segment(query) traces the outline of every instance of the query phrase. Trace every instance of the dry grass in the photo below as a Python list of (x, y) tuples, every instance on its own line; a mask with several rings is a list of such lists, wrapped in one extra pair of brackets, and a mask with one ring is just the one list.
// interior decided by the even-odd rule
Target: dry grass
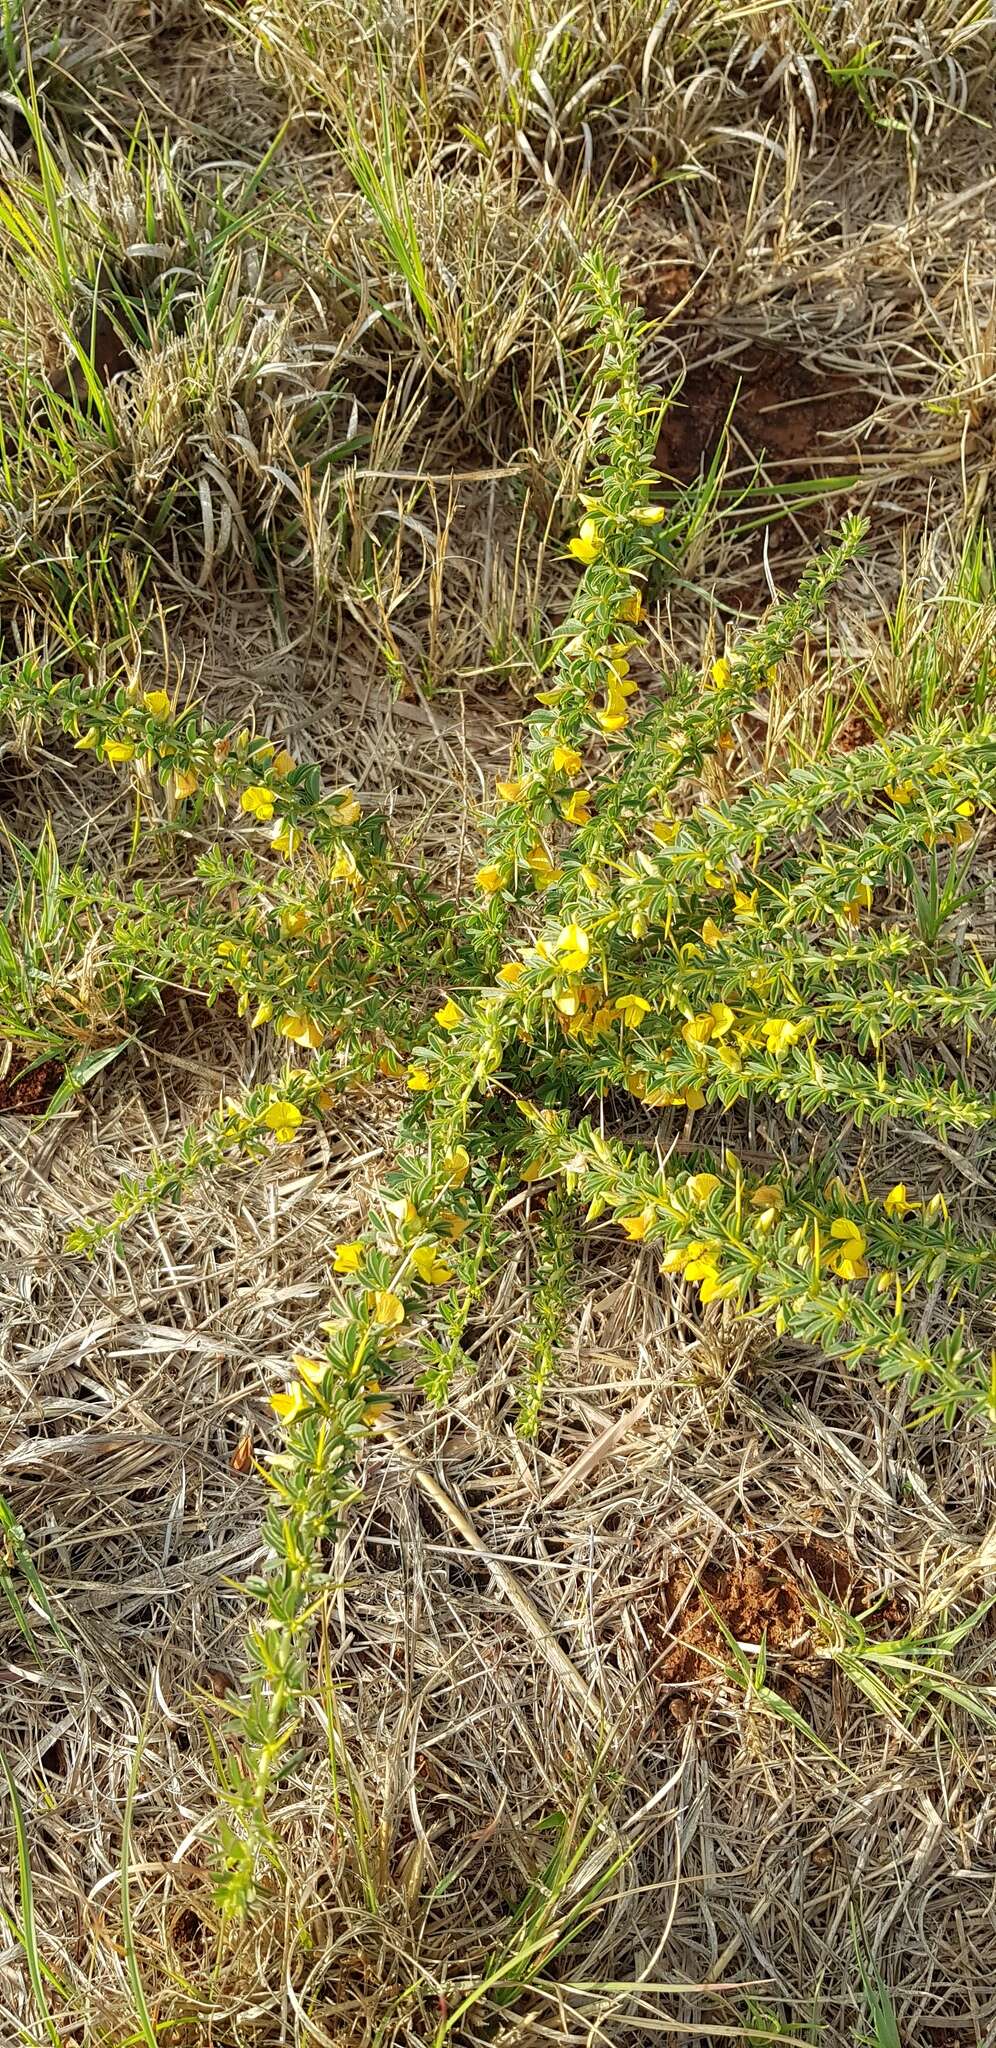
[[(15, 1604), (1, 1616), (6, 1752), (25, 1816), (53, 2041), (88, 2048), (175, 2040), (222, 2048), (627, 2044), (667, 2037), (853, 2044), (874, 2038), (859, 1956), (886, 1986), (906, 2048), (996, 2042), (992, 1455), (977, 1424), (907, 1426), (902, 1396), (769, 1341), (593, 1237), (533, 1446), (515, 1436), (513, 1398), (536, 1219), (525, 1205), (500, 1289), (466, 1339), (475, 1364), (441, 1418), (409, 1389), (373, 1445), (330, 1578), (313, 1702), (276, 1814), (287, 1875), (243, 1931), (220, 1923), (210, 1871), (225, 1690), (240, 1683), (247, 1580), (259, 1563), (263, 1487), (246, 1460), (274, 1441), (264, 1394), (323, 1317), (334, 1241), (353, 1235), (395, 1138), (393, 1092), (353, 1096), (336, 1129), (211, 1179), (91, 1267), (63, 1255), (62, 1236), (203, 1110), (268, 1069), (266, 1037), (177, 993), (165, 1017), (48, 1123), (1, 1113), (0, 1482), (46, 1596), (31, 1596), (15, 1553), (1, 1561)], [(990, 558), (978, 543), (996, 464), (994, 27), (981, 7), (751, 8), (378, 6), (355, 0), (114, 11), (110, 24), (40, 4), (0, 8), (0, 147), (18, 220), (4, 223), (0, 626), (6, 641), (93, 676), (138, 659), (145, 688), (186, 675), (220, 716), (247, 714), (383, 808), (455, 885), (468, 865), (467, 813), (502, 767), (539, 638), (569, 585), (557, 541), (585, 472), (583, 332), (576, 296), (579, 252), (607, 234), (648, 317), (647, 375), (678, 391), (660, 455), (671, 492), (689, 491), (733, 420), (717, 478), (660, 605), (662, 646), (698, 655), (722, 616), (761, 608), (846, 507), (871, 514), (874, 548), (831, 603), (829, 645), (850, 657), (854, 731), (971, 689), (992, 627)], [(44, 824), (112, 874), (129, 862), (129, 820), (94, 809), (71, 749), (2, 743), (3, 825), (31, 844)], [(758, 1563), (802, 1630), (712, 1637), (697, 1666), (674, 1661), (702, 1585), (722, 1615), (733, 1568)], [(0, 2033), (12, 2042), (46, 2039), (25, 1971), (25, 1911), (5, 1808)], [(823, 649), (806, 649), (758, 747), (770, 765), (816, 730), (826, 689)], [(993, 1158), (985, 1143), (930, 1164), (993, 1207)], [(841, 1563), (828, 1591), (811, 1569), (821, 1545)]]

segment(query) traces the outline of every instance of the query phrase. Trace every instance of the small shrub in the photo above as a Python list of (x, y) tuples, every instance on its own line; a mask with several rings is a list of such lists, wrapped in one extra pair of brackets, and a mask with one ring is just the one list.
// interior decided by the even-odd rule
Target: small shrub
[[(733, 749), (733, 733), (862, 541), (855, 523), (759, 630), (716, 659), (709, 676), (680, 673), (640, 712), (631, 666), (659, 516), (648, 500), (658, 409), (637, 388), (635, 336), (611, 277), (594, 273), (604, 335), (601, 466), (573, 550), (585, 568), (552, 670), (492, 817), (447, 996), (411, 1052), (409, 1144), (360, 1240), (337, 1248), (334, 1265), (345, 1281), (326, 1340), (273, 1399), (288, 1436), (275, 1465), (264, 1625), (252, 1637), (255, 1676), (243, 1716), (244, 1762), (233, 1780), (225, 1898), (244, 1906), (252, 1895), (266, 1799), (294, 1725), (320, 1571), (315, 1549), (351, 1496), (357, 1443), (383, 1412), (384, 1390), (412, 1346), (438, 1364), (437, 1327), (486, 1282), (479, 1237), (494, 1185), (515, 1160), (524, 1180), (564, 1190), (548, 1213), (534, 1293), (535, 1359), (522, 1417), (533, 1428), (565, 1284), (565, 1199), (579, 1225), (607, 1220), (657, 1254), (665, 1285), (692, 1290), (704, 1310), (725, 1301), (851, 1366), (868, 1357), (949, 1417), (960, 1402), (996, 1416), (991, 1367), (967, 1315), (931, 1348), (921, 1330), (929, 1290), (978, 1306), (995, 1248), (956, 1223), (944, 1194), (839, 1171), (842, 1133), (867, 1126), (945, 1134), (991, 1127), (996, 1103), (979, 1042), (996, 1010), (990, 965), (962, 958), (950, 921), (970, 896), (972, 863), (992, 818), (996, 733), (992, 719), (934, 721), (867, 747), (813, 761), (728, 802), (695, 800), (705, 762)], [(770, 1135), (770, 1165), (748, 1172), (735, 1151), (744, 1106)], [(804, 1171), (790, 1170), (778, 1137), (802, 1119), (817, 1139)], [(655, 1117), (643, 1142), (631, 1134), (634, 1117)]]
[(383, 1420), (391, 1382), (414, 1360), (429, 1398), (441, 1402), (464, 1365), (463, 1331), (507, 1253), (504, 1193), (524, 1181), (540, 1214), (519, 1419), (536, 1429), (584, 1226), (602, 1225), (642, 1248), (693, 1311), (721, 1317), (724, 1304), (829, 1357), (908, 1382), (926, 1412), (996, 1417), (987, 1300), (994, 1241), (971, 1229), (952, 1193), (917, 1181), (925, 1144), (991, 1131), (996, 1111), (990, 1045), (996, 1005), (991, 939), (965, 942), (996, 791), (996, 721), (984, 710), (936, 714), (850, 752), (823, 750), (760, 783), (737, 785), (736, 752), (778, 670), (862, 545), (855, 521), (755, 631), (728, 644), (706, 674), (684, 667), (640, 695), (645, 588), (663, 553), (664, 513), (649, 500), (661, 406), (638, 385), (636, 321), (623, 311), (617, 278), (596, 263), (589, 274), (602, 350), (595, 420), (600, 460), (572, 551), (583, 573), (485, 831), (472, 902), (455, 908), (440, 899), (347, 790), (324, 796), (316, 773), (246, 732), (210, 729), (164, 694), (95, 689), (20, 664), (0, 700), (23, 734), (54, 720), (103, 766), (136, 779), (168, 824), (177, 803), (218, 820), (218, 842), (190, 869), (105, 908), (109, 986), (152, 994), (173, 977), (213, 1000), (226, 989), (253, 1020), (314, 1055), (218, 1115), (70, 1243), (90, 1251), (156, 1201), (178, 1199), (188, 1176), (240, 1149), (279, 1144), (356, 1076), (403, 1078), (411, 1099), (402, 1146), (360, 1237), (330, 1253), (340, 1283), (331, 1320), (272, 1400), (286, 1437), (270, 1468), (272, 1495), (238, 1747), (227, 1763), (223, 1901), (233, 1910), (249, 1906), (273, 1843), (267, 1811), (297, 1726), (328, 1539), (353, 1494), (362, 1440)]

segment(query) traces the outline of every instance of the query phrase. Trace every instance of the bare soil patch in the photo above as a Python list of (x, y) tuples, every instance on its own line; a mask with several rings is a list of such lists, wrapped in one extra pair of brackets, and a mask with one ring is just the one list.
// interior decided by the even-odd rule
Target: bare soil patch
[[(666, 417), (657, 453), (658, 469), (665, 478), (686, 486), (710, 465), (728, 420), (731, 433), (783, 483), (814, 480), (859, 470), (873, 447), (865, 432), (874, 409), (867, 392), (843, 376), (782, 350), (752, 342), (732, 355), (693, 361)], [(702, 356), (702, 337), (694, 337), (695, 355)]]
[(772, 1684), (790, 1698), (796, 1690), (790, 1673), (811, 1658), (815, 1641), (813, 1595), (816, 1591), (854, 1615), (874, 1607), (876, 1630), (887, 1633), (900, 1630), (909, 1618), (904, 1602), (878, 1587), (856, 1567), (840, 1547), (810, 1535), (790, 1543), (772, 1537), (746, 1547), (731, 1566), (709, 1564), (699, 1569), (682, 1562), (674, 1566), (663, 1581), (660, 1596), (646, 1620), (650, 1640), (661, 1653), (656, 1675), (664, 1691), (676, 1686), (707, 1699), (722, 1681), (733, 1659), (730, 1640), (752, 1649), (764, 1645), (775, 1662), (768, 1675)]
[(63, 1077), (64, 1069), (60, 1060), (49, 1060), (35, 1066), (15, 1061), (7, 1072), (0, 1076), (0, 1114), (32, 1115), (46, 1107)]

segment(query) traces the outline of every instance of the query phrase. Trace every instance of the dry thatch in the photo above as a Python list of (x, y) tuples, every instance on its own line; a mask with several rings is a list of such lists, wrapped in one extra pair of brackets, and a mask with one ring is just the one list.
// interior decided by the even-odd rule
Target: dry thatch
[[(992, 1624), (956, 1625), (996, 1596), (993, 1458), (977, 1425), (906, 1427), (903, 1396), (768, 1340), (594, 1237), (533, 1447), (515, 1436), (516, 1330), (532, 1257), (528, 1201), (499, 1290), (467, 1340), (476, 1365), (442, 1417), (405, 1389), (370, 1452), (330, 1577), (312, 1705), (276, 1814), (287, 1875), (244, 1931), (220, 1925), (210, 1871), (225, 1693), (240, 1682), (247, 1581), (259, 1562), (268, 1389), (324, 1316), (334, 1241), (352, 1235), (395, 1138), (392, 1092), (353, 1097), (337, 1128), (197, 1186), (92, 1267), (63, 1255), (63, 1234), (198, 1113), (267, 1069), (267, 1038), (175, 991), (167, 1015), (49, 1122), (30, 1122), (9, 1076), (0, 1127), (1, 1485), (44, 1593), (31, 1596), (17, 1542), (3, 1562), (4, 1748), (27, 1821), (39, 1949), (60, 2042), (90, 2048), (138, 2037), (140, 1978), (153, 2037), (227, 2048), (289, 2044), (626, 2044), (667, 2036), (848, 2044), (870, 2037), (875, 1983), (885, 1985), (903, 2043), (996, 2042)], [(162, 623), (141, 653), (146, 686), (184, 673), (219, 713), (247, 713), (384, 808), (454, 887), (472, 859), (467, 816), (505, 760), (542, 613), (555, 618), (566, 584), (555, 541), (585, 463), (576, 252), (605, 229), (648, 316), (647, 375), (677, 389), (660, 456), (662, 474), (687, 487), (723, 444), (722, 481), (661, 604), (662, 646), (700, 653), (718, 618), (761, 607), (846, 507), (871, 513), (874, 548), (832, 603), (829, 642), (852, 658), (854, 727), (908, 716), (924, 683), (913, 605), (886, 631), (900, 591), (943, 592), (945, 689), (969, 687), (979, 634), (950, 591), (992, 489), (996, 278), (991, 26), (981, 10), (834, 7), (826, 28), (780, 8), (488, 8), (272, 4), (210, 9), (190, 3), (103, 42), (75, 9), (28, 8), (34, 76), (90, 301), (6, 247), (5, 418), (37, 429), (0, 488), (4, 632), (65, 660), (72, 578), (106, 545), (116, 589), (145, 560)], [(60, 842), (113, 869), (129, 861), (128, 820), (94, 811), (67, 746), (0, 756), (4, 827), (30, 842), (50, 815)], [(131, 354), (105, 353), (106, 411), (83, 391), (47, 443), (21, 372), (50, 372), (99, 301), (111, 272), (151, 319)], [(37, 2040), (8, 1805), (0, 2033)], [(779, 759), (819, 721), (826, 665), (812, 646), (772, 707), (757, 758)], [(36, 148), (16, 97), (28, 75), (13, 9), (3, 12), (9, 174), (37, 180)], [(152, 240), (132, 218), (155, 179), (119, 157), (138, 108), (156, 148), (156, 206), (173, 239)], [(394, 177), (426, 262), (414, 285), (377, 209)], [(937, 1153), (928, 1167), (993, 1203), (991, 1153)], [(95, 579), (86, 632), (110, 641), (108, 588)], [(158, 532), (153, 511), (167, 480), (178, 509)]]

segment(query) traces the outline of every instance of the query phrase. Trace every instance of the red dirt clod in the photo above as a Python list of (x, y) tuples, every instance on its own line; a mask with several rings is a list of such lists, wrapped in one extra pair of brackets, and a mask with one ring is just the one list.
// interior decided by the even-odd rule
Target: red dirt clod
[[(764, 1645), (776, 1664), (800, 1665), (813, 1655), (814, 1640), (809, 1580), (821, 1593), (851, 1613), (861, 1613), (874, 1603), (879, 1589), (861, 1576), (843, 1551), (817, 1537), (806, 1536), (791, 1544), (772, 1538), (747, 1546), (731, 1567), (710, 1564), (698, 1572), (681, 1561), (662, 1582), (660, 1598), (645, 1620), (648, 1636), (660, 1654), (654, 1670), (663, 1689), (681, 1685), (703, 1698), (715, 1692), (733, 1660), (728, 1636), (748, 1647)], [(901, 1629), (907, 1618), (903, 1602), (892, 1597), (876, 1608), (876, 1627)], [(779, 1685), (787, 1697), (796, 1689), (790, 1680)], [(779, 1686), (777, 1667), (770, 1675), (770, 1682)]]
[(22, 1065), (11, 1067), (6, 1074), (0, 1077), (0, 1114), (34, 1115), (46, 1107), (64, 1076), (63, 1062), (53, 1059), (33, 1067)]

